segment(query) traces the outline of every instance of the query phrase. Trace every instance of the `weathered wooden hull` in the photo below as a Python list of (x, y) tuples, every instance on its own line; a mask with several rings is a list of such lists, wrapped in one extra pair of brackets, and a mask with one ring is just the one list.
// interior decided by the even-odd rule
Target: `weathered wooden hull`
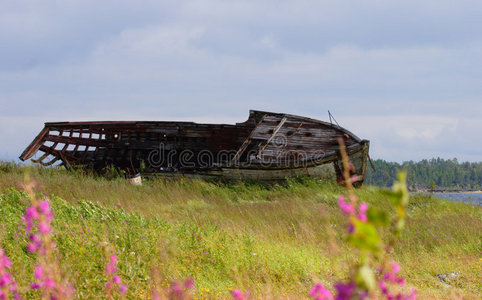
[(340, 180), (343, 169), (339, 150), (338, 139), (343, 139), (354, 168), (351, 173), (358, 176), (358, 184), (362, 183), (365, 177), (369, 147), (369, 141), (360, 139), (342, 127), (329, 123), (298, 116), (257, 111), (251, 111), (248, 121), (234, 125), (216, 124), (200, 124), (189, 122), (71, 122), (45, 123), (45, 127), (21, 155), (20, 160), (32, 159), (37, 152), (43, 153), (40, 157), (32, 160), (43, 165), (61, 164), (69, 168), (77, 167), (88, 168), (100, 172), (110, 165), (129, 174), (143, 173), (170, 176), (222, 177), (228, 179), (248, 179), (261, 181), (282, 180), (287, 177), (298, 176), (307, 176), (329, 178)]
[[(303, 164), (297, 167), (273, 168), (267, 168), (263, 169), (257, 168), (222, 168), (220, 176), (230, 179), (252, 179), (260, 181), (276, 181), (291, 177), (304, 176), (336, 180), (340, 181), (342, 177), (341, 173), (337, 172), (337, 168), (335, 164), (341, 169), (342, 167), (342, 162), (339, 156), (332, 156), (323, 160), (317, 161), (307, 164)], [(357, 175), (357, 183), (363, 183), (366, 173), (367, 159), (369, 147), (369, 143), (367, 142), (360, 148), (358, 148), (350, 153), (351, 161), (356, 167), (352, 173)]]

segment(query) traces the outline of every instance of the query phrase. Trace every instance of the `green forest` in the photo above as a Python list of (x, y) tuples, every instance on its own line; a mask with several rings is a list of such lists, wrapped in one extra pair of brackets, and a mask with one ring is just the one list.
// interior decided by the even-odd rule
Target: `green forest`
[(412, 190), (421, 189), (427, 189), (474, 190), (478, 190), (482, 189), (482, 162), (458, 162), (456, 158), (447, 160), (438, 158), (427, 159), (418, 162), (410, 161), (401, 164), (394, 162), (389, 162), (379, 159), (372, 161), (376, 171), (375, 173), (369, 165), (367, 169), (367, 173), (366, 184), (381, 186), (390, 186), (396, 178), (396, 175), (399, 170), (405, 170), (408, 174), (408, 184)]

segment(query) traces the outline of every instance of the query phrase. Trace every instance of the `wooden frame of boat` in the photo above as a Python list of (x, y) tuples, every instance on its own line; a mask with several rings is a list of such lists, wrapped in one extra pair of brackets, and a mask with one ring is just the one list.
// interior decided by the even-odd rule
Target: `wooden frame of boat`
[[(337, 138), (343, 139), (353, 166), (350, 172), (358, 177), (356, 184), (360, 184), (364, 181), (368, 159), (369, 141), (362, 140), (348, 130), (334, 124), (295, 115), (251, 110), (247, 121), (233, 125), (225, 124), (200, 124), (192, 122), (140, 121), (67, 122), (45, 123), (45, 127), (19, 157), (23, 161), (30, 159), (45, 166), (61, 164), (68, 168), (79, 167), (101, 172), (108, 166), (112, 166), (129, 174), (158, 175), (172, 176), (181, 174), (186, 176), (207, 177), (222, 177), (228, 179), (252, 179), (260, 181), (281, 180), (293, 176), (332, 177), (340, 182), (343, 167)], [(33, 157), (40, 152), (38, 159)]]

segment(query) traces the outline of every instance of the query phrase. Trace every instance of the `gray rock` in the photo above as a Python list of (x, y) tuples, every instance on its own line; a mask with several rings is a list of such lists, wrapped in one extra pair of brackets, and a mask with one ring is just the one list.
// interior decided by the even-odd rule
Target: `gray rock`
[(434, 277), (438, 278), (444, 285), (445, 286), (447, 285), (445, 284), (452, 282), (457, 279), (460, 278), (460, 274), (455, 272), (450, 272), (446, 273), (443, 273), (435, 275)]

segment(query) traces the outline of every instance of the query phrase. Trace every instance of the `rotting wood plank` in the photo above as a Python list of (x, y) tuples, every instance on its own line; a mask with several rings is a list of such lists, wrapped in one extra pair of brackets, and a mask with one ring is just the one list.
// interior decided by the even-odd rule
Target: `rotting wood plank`
[[(314, 164), (333, 163), (339, 161), (337, 137), (343, 137), (351, 155), (358, 151), (354, 157), (359, 175), (364, 177), (367, 162), (369, 142), (361, 139), (346, 129), (326, 122), (293, 115), (258, 111), (251, 111), (247, 121), (234, 124), (199, 124), (191, 122), (136, 121), (54, 122), (46, 123), (43, 129), (21, 155), (19, 159), (26, 160), (32, 158), (38, 150), (44, 154), (36, 161), (43, 164), (55, 163), (60, 160), (68, 168), (74, 164), (100, 171), (109, 164), (128, 173), (138, 172), (142, 161), (146, 162), (152, 172), (164, 173), (195, 174), (203, 176), (223, 176), (221, 170), (223, 165), (232, 167), (241, 172), (246, 168), (250, 170), (247, 174), (256, 178), (261, 178), (264, 170), (280, 169), (277, 164), (280, 160), (288, 167), (270, 174), (280, 179), (294, 173), (315, 174), (310, 168), (317, 167), (310, 163), (301, 171), (292, 171), (300, 157), (306, 162), (317, 159)], [(206, 151), (212, 155), (212, 165), (205, 166), (198, 161), (192, 166), (182, 166), (177, 155), (184, 150), (190, 150), (194, 157)], [(172, 163), (158, 166), (152, 165), (148, 160), (153, 150), (166, 155), (177, 151)], [(234, 153), (233, 159), (228, 159), (225, 153), (222, 158), (218, 155), (225, 152)], [(272, 162), (265, 164), (252, 153)], [(318, 160), (320, 152), (326, 155)], [(48, 162), (43, 162), (50, 157), (54, 157)], [(282, 135), (284, 140), (277, 141)]]

